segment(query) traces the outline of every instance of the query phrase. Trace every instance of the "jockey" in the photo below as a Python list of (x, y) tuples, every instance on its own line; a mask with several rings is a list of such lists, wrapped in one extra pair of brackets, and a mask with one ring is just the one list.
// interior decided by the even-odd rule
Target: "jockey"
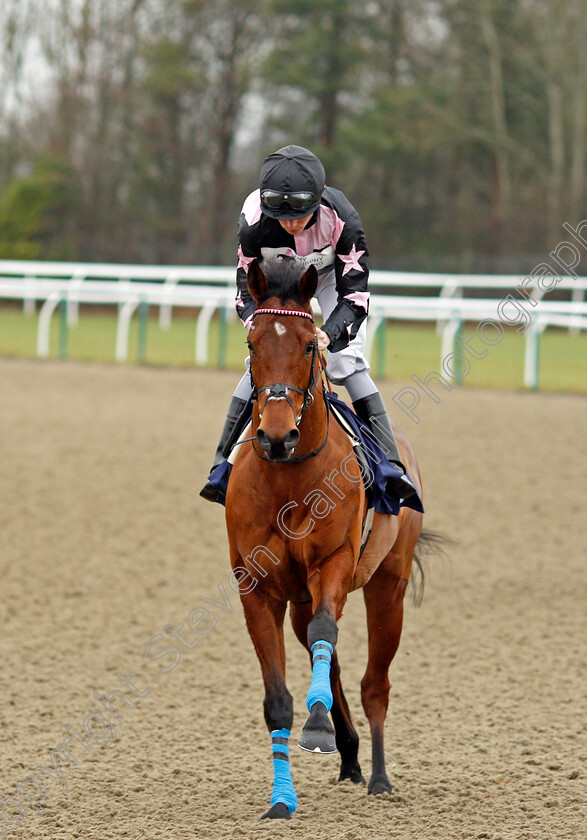
[[(328, 374), (332, 382), (346, 386), (357, 415), (367, 423), (391, 462), (403, 474), (387, 481), (387, 491), (399, 498), (408, 498), (416, 490), (407, 476), (381, 395), (369, 373), (369, 365), (364, 357), (369, 294), (367, 290), (368, 270), (368, 252), (360, 217), (343, 193), (325, 185), (325, 172), (321, 162), (312, 152), (300, 146), (289, 145), (268, 156), (261, 167), (260, 187), (246, 198), (239, 219), (236, 309), (245, 327), (250, 328), (256, 305), (247, 288), (248, 265), (255, 259), (265, 259), (282, 254), (295, 257), (305, 267), (314, 264), (318, 270), (319, 278), (316, 294), (323, 317), (323, 328), (317, 330), (318, 347), (322, 352), (328, 348)], [(226, 445), (251, 393), (250, 374), (246, 372), (233, 395), (214, 461), (213, 469), (227, 456)], [(217, 499), (218, 491), (208, 483), (199, 494), (212, 502)]]

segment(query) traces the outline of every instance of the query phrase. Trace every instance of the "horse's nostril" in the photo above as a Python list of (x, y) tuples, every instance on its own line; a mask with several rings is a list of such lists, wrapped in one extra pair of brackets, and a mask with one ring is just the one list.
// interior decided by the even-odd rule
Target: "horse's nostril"
[(272, 443), (271, 439), (263, 430), (259, 428), (256, 435), (258, 441), (263, 450), (268, 451), (270, 448)]
[(272, 459), (281, 460), (287, 458), (289, 454), (299, 441), (300, 434), (297, 429), (292, 429), (279, 439), (274, 438), (267, 433), (263, 429), (259, 428), (256, 435), (258, 443), (264, 451), (268, 453)]
[(289, 450), (293, 448), (298, 443), (300, 435), (299, 430), (293, 429), (285, 435), (283, 439), (283, 443), (286, 449)]

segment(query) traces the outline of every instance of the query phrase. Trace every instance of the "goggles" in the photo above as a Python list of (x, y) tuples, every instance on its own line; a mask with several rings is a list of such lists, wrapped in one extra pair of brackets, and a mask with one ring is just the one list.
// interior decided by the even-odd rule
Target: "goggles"
[(284, 193), (268, 189), (261, 191), (260, 197), (261, 205), (273, 211), (277, 211), (284, 205), (286, 205), (295, 212), (303, 212), (310, 209), (316, 204), (317, 196), (309, 191)]

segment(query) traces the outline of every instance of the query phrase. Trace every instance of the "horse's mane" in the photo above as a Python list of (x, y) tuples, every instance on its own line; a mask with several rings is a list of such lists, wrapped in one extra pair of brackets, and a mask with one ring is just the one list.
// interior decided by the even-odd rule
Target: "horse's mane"
[(294, 300), (301, 305), (303, 302), (300, 296), (299, 281), (305, 269), (304, 265), (294, 256), (282, 255), (277, 255), (261, 262), (260, 266), (267, 280), (268, 286), (267, 291), (258, 301), (259, 305), (272, 297), (277, 297), (283, 305), (287, 300)]

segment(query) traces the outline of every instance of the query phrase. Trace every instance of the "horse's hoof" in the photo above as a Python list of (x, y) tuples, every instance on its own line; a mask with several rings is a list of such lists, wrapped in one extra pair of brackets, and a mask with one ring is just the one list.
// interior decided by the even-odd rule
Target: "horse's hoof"
[(324, 704), (318, 701), (313, 706), (308, 719), (302, 730), (299, 746), (302, 750), (318, 754), (331, 754), (336, 752), (336, 747), (335, 732), (329, 718)]
[(278, 802), (270, 808), (260, 819), (291, 819), (291, 815), (288, 808), (283, 802)]
[(355, 784), (366, 784), (366, 781), (363, 776), (358, 762), (348, 763), (350, 764), (341, 763), (340, 775), (339, 776), (338, 781), (350, 780)]
[(386, 775), (382, 776), (372, 777), (369, 783), (368, 790), (368, 794), (378, 795), (384, 793), (392, 794), (392, 786)]

